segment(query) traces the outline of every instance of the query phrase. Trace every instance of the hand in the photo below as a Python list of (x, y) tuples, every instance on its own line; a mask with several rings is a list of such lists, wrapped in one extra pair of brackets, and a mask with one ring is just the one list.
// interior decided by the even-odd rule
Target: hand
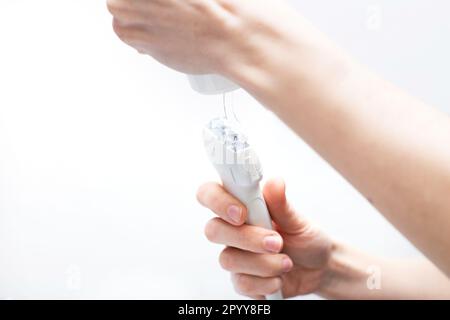
[(232, 45), (234, 34), (233, 17), (220, 1), (202, 0), (186, 0), (182, 1), (170, 0), (108, 0), (108, 7), (114, 18), (113, 27), (119, 38), (142, 53), (149, 54), (161, 62), (186, 73), (206, 73), (220, 69), (221, 58), (226, 53), (232, 56)]
[[(289, 20), (287, 16), (293, 13), (282, 6), (283, 2), (279, 0), (248, 0), (244, 1), (236, 0), (108, 0), (107, 5), (114, 18), (113, 27), (119, 38), (142, 53), (150, 55), (170, 67), (186, 73), (220, 73), (225, 74), (232, 68), (249, 68), (249, 64), (257, 64), (260, 56), (265, 56), (265, 47), (257, 45), (266, 35), (277, 36), (273, 29), (280, 25), (280, 20), (285, 24)], [(274, 43), (270, 40), (266, 43)]]
[(212, 242), (227, 246), (220, 255), (220, 263), (222, 267), (232, 273), (232, 280), (237, 292), (256, 299), (260, 299), (281, 289), (285, 298), (312, 293), (320, 291), (325, 282), (333, 244), (331, 240), (311, 224), (301, 217), (297, 213), (289, 204), (286, 199), (284, 182), (280, 180), (271, 180), (265, 186), (263, 191), (276, 231), (268, 230), (253, 226), (245, 225), (247, 214), (245, 206), (216, 183), (208, 183), (200, 187), (197, 196), (200, 203), (215, 212), (219, 217), (208, 222), (205, 229), (206, 236)]

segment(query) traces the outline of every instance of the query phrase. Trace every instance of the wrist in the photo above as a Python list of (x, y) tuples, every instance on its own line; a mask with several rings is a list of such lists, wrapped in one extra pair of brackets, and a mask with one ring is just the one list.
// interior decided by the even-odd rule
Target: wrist
[[(268, 108), (277, 113), (283, 108), (289, 108), (286, 103), (282, 103), (280, 97), (290, 97), (297, 92), (302, 92), (300, 99), (307, 101), (313, 99), (309, 94), (322, 95), (327, 88), (332, 89), (352, 68), (350, 59), (325, 36), (317, 30), (306, 20), (296, 12), (292, 11), (284, 14), (283, 19), (250, 20), (250, 22), (241, 23), (237, 29), (236, 41), (232, 44), (234, 55), (225, 61), (221, 73), (239, 85), (259, 100)], [(295, 99), (289, 99), (295, 103), (294, 108), (303, 102)]]
[(354, 299), (360, 297), (362, 292), (367, 291), (367, 280), (369, 276), (367, 259), (360, 253), (340, 243), (335, 242), (333, 245), (329, 260), (324, 273), (322, 284), (317, 293), (325, 298), (338, 299)]

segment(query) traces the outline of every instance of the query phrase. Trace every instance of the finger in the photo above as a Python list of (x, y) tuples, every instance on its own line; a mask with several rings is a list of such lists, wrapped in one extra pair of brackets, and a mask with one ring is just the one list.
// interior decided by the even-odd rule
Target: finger
[(233, 226), (219, 218), (214, 218), (208, 222), (205, 228), (206, 237), (212, 242), (256, 253), (279, 253), (283, 246), (283, 241), (280, 235), (275, 231), (270, 230), (254, 226), (247, 225), (237, 226)]
[(247, 216), (247, 209), (241, 202), (230, 194), (220, 185), (214, 182), (210, 182), (203, 185), (198, 189), (197, 196), (198, 201), (204, 206), (210, 209), (223, 219), (231, 224), (239, 226), (245, 223)]
[(259, 295), (249, 295), (251, 296), (247, 296), (254, 300), (264, 300), (266, 299), (265, 296)]
[(263, 192), (269, 211), (274, 222), (283, 232), (290, 233), (297, 233), (303, 229), (305, 225), (299, 217), (297, 213), (294, 209), (288, 202), (286, 198), (285, 189), (286, 189), (284, 181), (281, 179), (272, 179), (267, 182), (263, 188)]
[(278, 291), (282, 288), (282, 279), (278, 277), (267, 278), (263, 278), (244, 274), (232, 274), (232, 282), (236, 291), (242, 295), (251, 296), (264, 296), (272, 294)]
[(292, 260), (286, 254), (258, 254), (230, 247), (223, 250), (219, 258), (220, 264), (224, 269), (233, 273), (241, 274), (247, 274), (262, 277), (274, 277), (279, 276), (291, 270), (293, 266)]
[(148, 46), (155, 42), (154, 32), (149, 28), (141, 26), (131, 26), (123, 23), (114, 17), (113, 22), (113, 30), (122, 41), (132, 46), (139, 46), (141, 45)]

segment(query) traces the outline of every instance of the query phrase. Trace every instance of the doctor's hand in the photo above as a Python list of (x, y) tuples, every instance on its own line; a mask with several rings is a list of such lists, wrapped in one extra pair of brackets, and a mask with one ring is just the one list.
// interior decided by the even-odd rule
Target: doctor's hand
[(213, 219), (206, 224), (205, 233), (210, 242), (226, 245), (219, 258), (221, 264), (224, 269), (231, 272), (234, 286), (238, 293), (257, 299), (261, 299), (281, 289), (286, 298), (320, 291), (327, 281), (328, 268), (333, 244), (331, 240), (297, 213), (291, 205), (287, 202), (285, 194), (285, 183), (281, 180), (271, 180), (265, 186), (263, 192), (272, 218), (275, 231), (265, 229), (244, 224), (247, 214), (245, 206), (216, 183), (208, 183), (200, 187), (197, 196), (199, 202), (216, 213), (219, 217)]

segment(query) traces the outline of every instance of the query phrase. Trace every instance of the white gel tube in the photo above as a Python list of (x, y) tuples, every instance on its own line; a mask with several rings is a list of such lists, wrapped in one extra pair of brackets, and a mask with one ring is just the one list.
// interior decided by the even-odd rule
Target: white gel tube
[(221, 76), (212, 74), (205, 75), (188, 75), (189, 82), (192, 88), (196, 91), (202, 94), (209, 95), (223, 94), (239, 89), (239, 86), (238, 86), (229, 80)]

